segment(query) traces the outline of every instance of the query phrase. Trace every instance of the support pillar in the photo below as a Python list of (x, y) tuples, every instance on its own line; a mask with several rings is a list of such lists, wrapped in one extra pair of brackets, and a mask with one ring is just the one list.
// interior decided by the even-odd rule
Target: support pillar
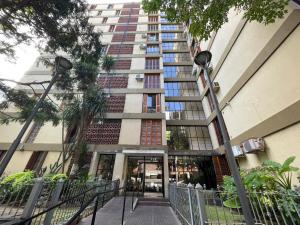
[(169, 175), (168, 160), (168, 154), (166, 153), (164, 153), (163, 158), (163, 164), (164, 180), (164, 194), (165, 198), (168, 198), (169, 188), (168, 190), (169, 186), (168, 188), (169, 182)]
[(117, 153), (115, 159), (114, 167), (113, 172), (113, 176), (112, 178), (113, 180), (120, 179), (120, 187), (122, 187), (124, 183), (125, 177), (126, 168), (125, 161), (125, 154), (121, 153)]

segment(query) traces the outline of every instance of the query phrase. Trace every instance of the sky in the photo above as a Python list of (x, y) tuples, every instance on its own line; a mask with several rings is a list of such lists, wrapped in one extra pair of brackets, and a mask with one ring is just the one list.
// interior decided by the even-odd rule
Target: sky
[[(0, 55), (0, 78), (11, 79), (16, 80), (18, 81), (31, 66), (39, 54), (38, 51), (33, 44), (31, 45), (26, 45), (18, 46), (16, 49), (16, 58), (15, 62), (12, 62), (8, 61), (6, 57), (2, 55)], [(141, 2), (141, 0), (89, 0), (87, 1), (91, 4), (113, 3), (135, 2)]]

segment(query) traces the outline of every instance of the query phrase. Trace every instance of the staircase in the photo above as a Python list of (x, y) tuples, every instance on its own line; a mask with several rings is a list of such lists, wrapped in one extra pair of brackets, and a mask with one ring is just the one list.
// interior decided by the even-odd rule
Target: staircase
[(139, 200), (138, 201), (137, 206), (165, 206), (169, 207), (170, 205), (170, 203), (168, 199), (162, 198), (153, 198), (141, 197), (137, 199)]

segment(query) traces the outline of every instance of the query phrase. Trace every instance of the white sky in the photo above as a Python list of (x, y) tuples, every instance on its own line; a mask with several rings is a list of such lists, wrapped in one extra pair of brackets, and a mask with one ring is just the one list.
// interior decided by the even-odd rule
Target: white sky
[[(2, 55), (0, 55), (0, 78), (4, 78), (8, 79), (19, 80), (24, 74), (31, 66), (39, 54), (37, 49), (36, 49), (34, 45), (21, 45), (23, 46), (18, 46), (16, 49), (16, 59), (14, 63), (8, 61), (6, 57)], [(113, 3), (135, 2), (141, 2), (141, 0), (86, 0), (91, 4)]]

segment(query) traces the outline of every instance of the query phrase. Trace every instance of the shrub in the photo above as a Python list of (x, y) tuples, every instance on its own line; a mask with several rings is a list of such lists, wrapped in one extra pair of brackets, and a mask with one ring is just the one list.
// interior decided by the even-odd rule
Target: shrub
[(26, 186), (34, 183), (34, 179), (36, 175), (34, 171), (27, 171), (23, 172), (19, 172), (8, 176), (3, 179), (0, 184), (1, 188), (1, 191), (17, 192), (22, 190), (22, 189), (26, 188)]

